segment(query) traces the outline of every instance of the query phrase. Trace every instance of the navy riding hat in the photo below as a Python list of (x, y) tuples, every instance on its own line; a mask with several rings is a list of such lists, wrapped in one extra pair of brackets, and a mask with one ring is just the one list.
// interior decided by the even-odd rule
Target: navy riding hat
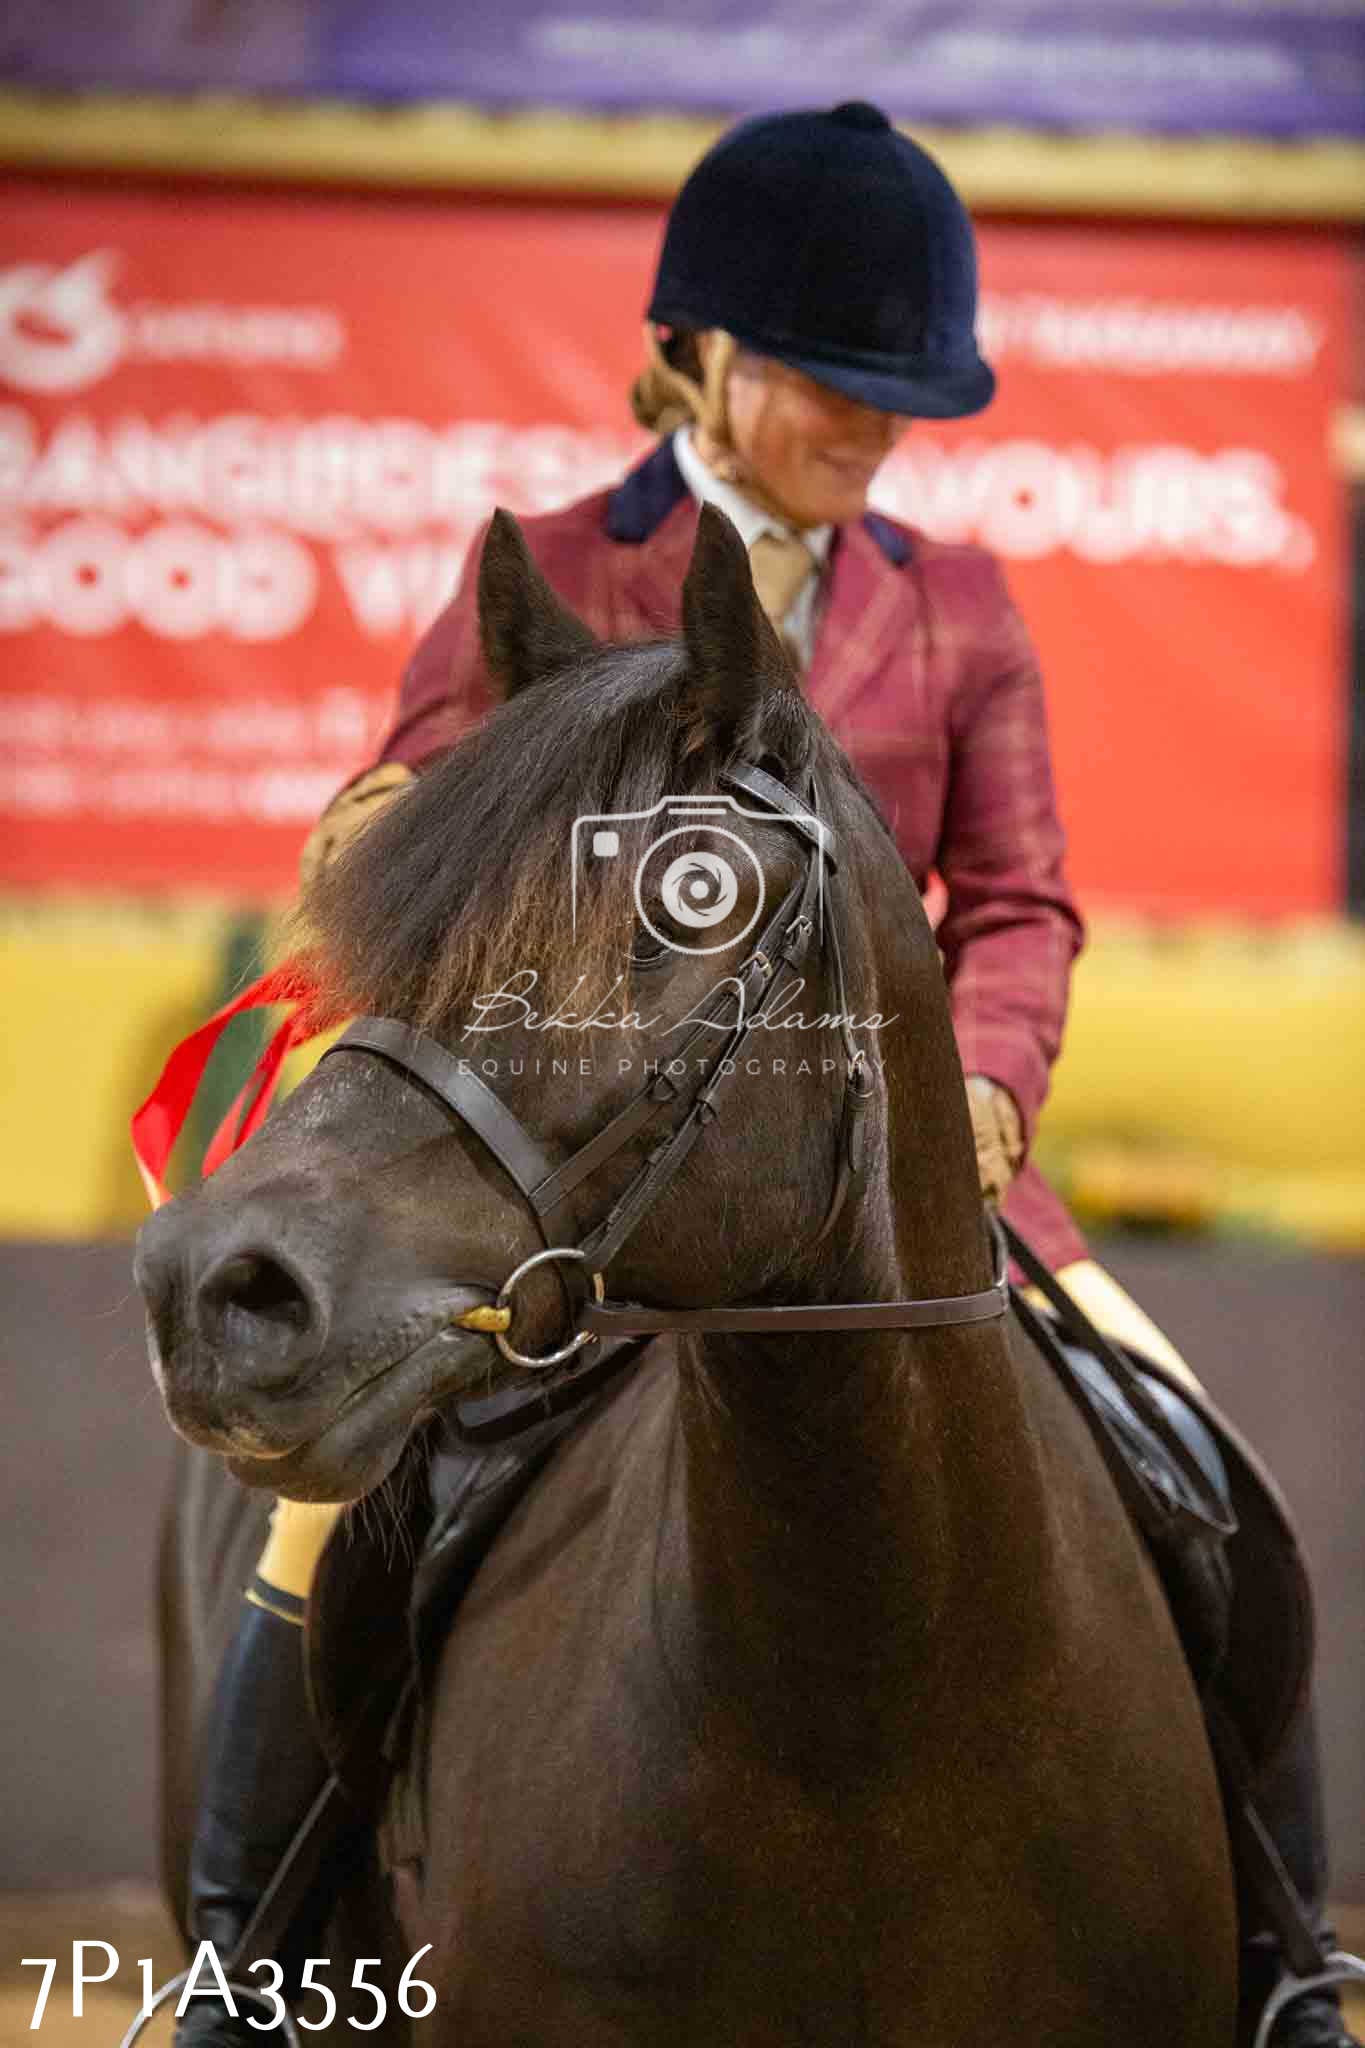
[(930, 154), (894, 130), (879, 108), (851, 101), (826, 112), (784, 113), (745, 121), (701, 158), (679, 193), (670, 214), (648, 318), (661, 326), (690, 329), (723, 328), (744, 346), (782, 361), (852, 399), (886, 411), (933, 418), (961, 417), (982, 410), (994, 395), (995, 378), (975, 341), (976, 265), (972, 222), (952, 185)]

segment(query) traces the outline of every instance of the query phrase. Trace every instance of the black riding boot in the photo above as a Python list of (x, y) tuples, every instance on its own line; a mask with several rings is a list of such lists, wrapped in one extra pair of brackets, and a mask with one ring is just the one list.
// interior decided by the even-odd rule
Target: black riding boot
[[(200, 1783), (200, 1804), (188, 1872), (188, 1917), (193, 1943), (211, 1940), (224, 1967), (289, 1844), (329, 1773), (317, 1743), (306, 1694), (302, 1627), (262, 1607), (245, 1602), (239, 1627), (225, 1658), (213, 1700)], [(194, 1996), (176, 2027), (175, 2048), (257, 2048), (265, 2036), (247, 2026), (248, 2007), (239, 1999), (236, 2020), (216, 1997)], [(311, 1896), (290, 1927), (287, 1950), (279, 1955), (287, 1997), (293, 1972), (310, 1951), (306, 1943), (325, 1921), (331, 1900)], [(246, 1983), (264, 1986), (268, 1972), (246, 1977)], [(255, 2004), (249, 2012), (260, 2023), (268, 2013)], [(195, 1981), (208, 1986), (211, 1976), (202, 1970)]]
[[(1336, 1945), (1324, 1918), (1328, 1874), (1325, 1825), (1315, 1720), (1311, 1710), (1302, 1716), (1276, 1767), (1257, 1787), (1256, 1807), (1325, 1947)], [(1360, 2048), (1355, 2037), (1346, 2028), (1336, 1990), (1310, 1992), (1294, 2000), (1279, 2015), (1270, 2038), (1271, 2048)], [(1241, 1951), (1239, 2043), (1251, 2043), (1264, 2006), (1284, 1973), (1285, 1963), (1276, 1936), (1267, 1932), (1245, 1935)], [(1259, 1918), (1255, 1905), (1242, 1899), (1243, 1927), (1256, 1928)]]

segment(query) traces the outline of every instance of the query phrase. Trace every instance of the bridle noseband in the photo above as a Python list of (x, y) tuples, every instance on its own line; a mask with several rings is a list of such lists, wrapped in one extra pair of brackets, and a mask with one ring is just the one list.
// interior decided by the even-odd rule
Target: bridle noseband
[[(435, 1095), (476, 1135), (504, 1168), (531, 1208), (545, 1248), (521, 1263), (498, 1290), (494, 1311), (474, 1311), (470, 1326), (487, 1328), (505, 1359), (537, 1372), (560, 1366), (602, 1337), (649, 1336), (662, 1332), (783, 1332), (920, 1328), (970, 1324), (1002, 1317), (1009, 1306), (1005, 1251), (995, 1231), (996, 1272), (991, 1285), (980, 1292), (936, 1299), (677, 1310), (607, 1300), (606, 1268), (679, 1171), (707, 1125), (718, 1116), (720, 1098), (739, 1065), (734, 1056), (764, 1014), (777, 989), (779, 966), (799, 967), (809, 948), (826, 898), (820, 945), (828, 953), (846, 1069), (835, 1178), (829, 1205), (814, 1245), (827, 1238), (862, 1172), (865, 1116), (876, 1092), (871, 1063), (852, 1037), (836, 904), (828, 884), (837, 873), (831, 833), (816, 814), (814, 787), (809, 808), (756, 762), (737, 761), (720, 778), (760, 804), (806, 843), (804, 868), (765, 924), (753, 949), (728, 981), (720, 1002), (736, 1002), (736, 1018), (709, 1073), (691, 1096), (681, 1121), (651, 1150), (607, 1216), (580, 1242), (572, 1243), (571, 1192), (641, 1133), (683, 1090), (662, 1069), (593, 1137), (559, 1165), (553, 1165), (539, 1141), (472, 1069), (429, 1036), (393, 1019), (362, 1015), (328, 1051), (376, 1054)], [(533, 1356), (514, 1349), (504, 1333), (517, 1287), (528, 1273), (548, 1263), (575, 1292), (572, 1335), (554, 1350)], [(668, 1062), (685, 1070), (687, 1056), (725, 1024), (719, 1007), (700, 1020)], [(581, 1369), (568, 1377), (585, 1399), (605, 1375)], [(574, 1404), (563, 1387), (556, 1389), (555, 1410)]]

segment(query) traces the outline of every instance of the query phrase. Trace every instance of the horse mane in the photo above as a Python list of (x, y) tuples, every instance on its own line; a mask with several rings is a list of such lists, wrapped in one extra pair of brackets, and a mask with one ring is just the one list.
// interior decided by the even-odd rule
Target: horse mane
[[(600, 998), (628, 971), (629, 938), (636, 924), (631, 879), (656, 826), (621, 814), (649, 811), (665, 797), (715, 791), (724, 759), (688, 704), (686, 654), (679, 640), (602, 647), (543, 683), (524, 689), (494, 710), (388, 805), (316, 881), (300, 908), (302, 948), (336, 1013), (375, 1012), (436, 1031), (478, 992), (496, 990), (530, 967), (540, 976), (531, 999), (542, 1013), (569, 999), (574, 988)], [(827, 801), (854, 787), (872, 803), (822, 722), (796, 689), (774, 691), (764, 700), (760, 732), (741, 736), (741, 750), (775, 753), (790, 765), (815, 764)], [(620, 855), (581, 865), (575, 920), (571, 926), (574, 821), (595, 813), (620, 823)]]

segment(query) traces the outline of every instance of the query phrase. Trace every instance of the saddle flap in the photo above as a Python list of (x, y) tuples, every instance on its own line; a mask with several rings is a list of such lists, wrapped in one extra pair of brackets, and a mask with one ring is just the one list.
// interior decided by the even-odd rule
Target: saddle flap
[[(1136, 1485), (1117, 1488), (1132, 1513), (1137, 1489), (1159, 1512), (1133, 1516), (1162, 1577), (1198, 1685), (1235, 1732), (1253, 1776), (1273, 1764), (1309, 1696), (1314, 1632), (1312, 1593), (1301, 1545), (1284, 1497), (1257, 1454), (1210, 1398), (1135, 1351), (1120, 1351), (1125, 1370), (1139, 1379), (1183, 1448), (1183, 1461), (1173, 1461), (1167, 1445), (1132, 1408), (1103, 1361), (1054, 1337), (1044, 1354), (1066, 1370), (1064, 1382), (1080, 1406), (1103, 1425), (1107, 1443), (1124, 1458)], [(1186, 1489), (1193, 1471), (1203, 1475), (1206, 1511), (1221, 1512), (1229, 1532), (1221, 1536), (1189, 1511)], [(1215, 1573), (1206, 1569), (1211, 1545), (1222, 1545), (1228, 1570)]]
[(1254, 1777), (1262, 1775), (1278, 1760), (1286, 1739), (1307, 1708), (1314, 1650), (1314, 1608), (1308, 1569), (1292, 1515), (1277, 1484), (1254, 1449), (1206, 1393), (1185, 1383), (1145, 1356), (1127, 1355), (1169, 1414), (1183, 1408), (1187, 1419), (1181, 1433), (1189, 1443), (1188, 1417), (1217, 1449), (1236, 1526), (1225, 1542), (1231, 1589), (1222, 1654), (1208, 1686), (1211, 1708), (1231, 1725)]
[[(1302, 1549), (1287, 1503), (1258, 1455), (1206, 1393), (1156, 1362), (1105, 1337), (1016, 1232), (1000, 1224), (1012, 1256), (1046, 1299), (1051, 1315), (1043, 1315), (1015, 1291), (1015, 1314), (1085, 1416), (1121, 1498), (1170, 1590), (1192, 1594), (1193, 1622), (1215, 1654), (1205, 1663), (1182, 1634), (1197, 1682), (1210, 1707), (1232, 1726), (1252, 1778), (1271, 1767), (1306, 1704), (1311, 1680), (1314, 1629), (1312, 1591)], [(1115, 1421), (1117, 1408), (1129, 1409), (1160, 1447), (1156, 1457)], [(1070, 1348), (1089, 1353), (1086, 1373), (1077, 1371)], [(1218, 1470), (1209, 1462), (1209, 1442), (1216, 1448)], [(1179, 1627), (1179, 1596), (1172, 1602)]]
[[(1300, 1539), (1287, 1503), (1259, 1456), (1206, 1394), (1196, 1395), (1182, 1386), (1174, 1389), (1201, 1416), (1219, 1446), (1239, 1527), (1226, 1548), (1233, 1582), (1226, 1651), (1210, 1691), (1233, 1725), (1254, 1772), (1265, 1773), (1279, 1756), (1287, 1737), (1307, 1707), (1314, 1651), (1314, 1613), (1312, 1589)], [(1170, 1378), (1144, 1360), (1144, 1370), (1172, 1386)]]

